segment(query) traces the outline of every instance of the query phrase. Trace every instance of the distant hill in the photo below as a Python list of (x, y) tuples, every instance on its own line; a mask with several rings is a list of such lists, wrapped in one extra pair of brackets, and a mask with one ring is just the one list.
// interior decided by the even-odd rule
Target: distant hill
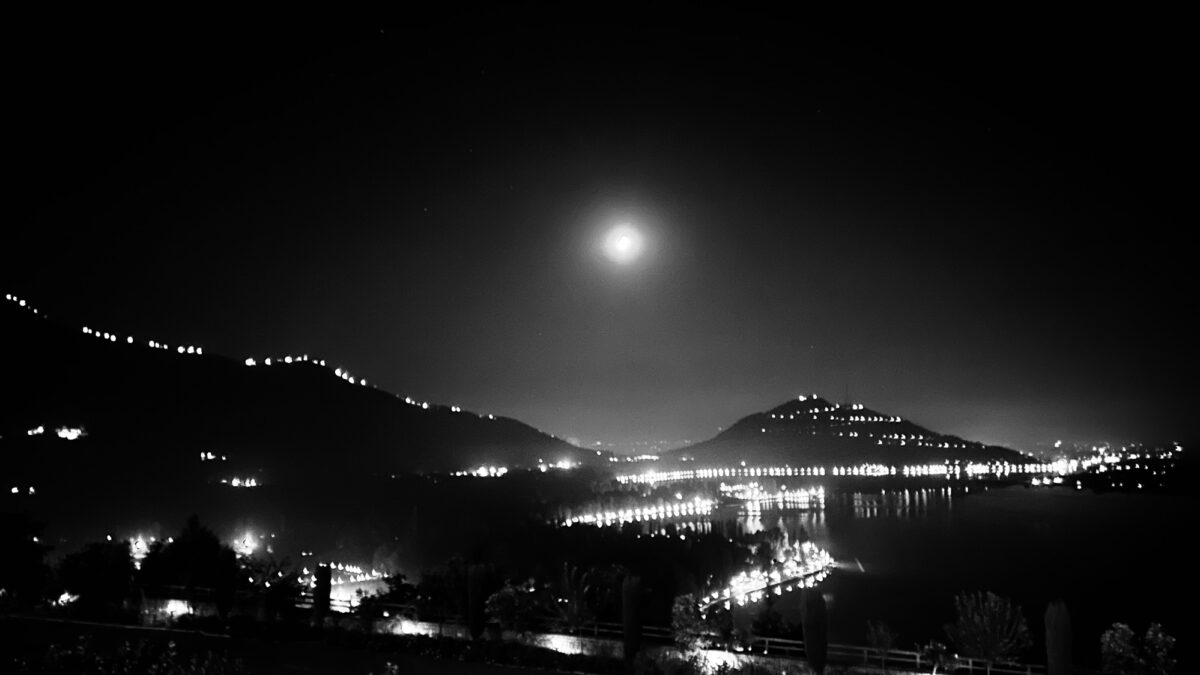
[[(146, 341), (84, 333), (84, 327), (51, 320), (11, 301), (0, 302), (0, 330), (4, 336), (1, 389), (5, 403), (0, 410), (0, 446), (5, 452), (8, 473), (33, 471), (90, 472), (95, 479), (115, 473), (203, 476), (206, 480), (254, 476), (259, 483), (304, 480), (325, 481), (412, 471), (454, 471), (484, 464), (531, 467), (542, 461), (607, 462), (607, 456), (578, 448), (513, 419), (478, 414), (442, 405), (414, 403), (379, 389), (352, 383), (313, 361), (254, 366), (213, 354), (178, 353), (178, 347), (153, 348)], [(71, 442), (56, 438), (58, 427), (82, 428), (87, 435)], [(44, 434), (28, 434), (40, 426)]]
[(1025, 456), (1011, 449), (987, 445), (932, 431), (906, 420), (855, 404), (838, 404), (817, 396), (800, 396), (769, 410), (744, 417), (712, 439), (662, 454), (665, 460), (691, 458), (700, 465), (731, 465), (741, 461), (757, 464), (804, 466), (814, 465), (878, 463), (891, 465), (922, 464), (947, 460), (976, 461), (996, 460), (1023, 461)]

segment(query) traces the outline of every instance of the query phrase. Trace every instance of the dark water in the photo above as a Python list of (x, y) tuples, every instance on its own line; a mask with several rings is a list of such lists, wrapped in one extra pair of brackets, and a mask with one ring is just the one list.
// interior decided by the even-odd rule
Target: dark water
[[(1192, 551), (1200, 520), (1197, 498), (1146, 494), (1094, 494), (1083, 490), (1012, 487), (982, 491), (923, 490), (863, 493), (829, 492), (824, 512), (769, 512), (745, 516), (746, 527), (802, 526), (843, 565), (822, 586), (830, 601), (831, 641), (863, 644), (868, 619), (883, 620), (900, 634), (900, 649), (931, 639), (946, 641), (943, 625), (954, 619), (953, 596), (960, 591), (989, 590), (1013, 598), (1023, 607), (1035, 645), (1028, 659), (1044, 663), (1044, 613), (1048, 600), (1064, 598), (1071, 614), (1077, 663), (1098, 664), (1100, 633), (1116, 620), (1130, 624), (1140, 635), (1150, 621), (1158, 621), (1177, 641), (1178, 672), (1191, 672), (1199, 654), (1193, 640), (1197, 630), (1198, 566)], [(786, 614), (795, 598), (783, 597), (778, 607)]]

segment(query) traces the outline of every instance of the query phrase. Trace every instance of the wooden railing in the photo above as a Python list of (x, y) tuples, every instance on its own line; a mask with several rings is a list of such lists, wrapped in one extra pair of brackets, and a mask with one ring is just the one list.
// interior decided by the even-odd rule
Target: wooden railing
[[(887, 669), (923, 670), (932, 669), (934, 662), (920, 652), (895, 649), (881, 650), (865, 646), (834, 644), (829, 644), (827, 650), (829, 662), (845, 665), (858, 665), (877, 666)], [(997, 675), (1041, 675), (1046, 672), (1044, 666), (1035, 664), (993, 663), (989, 669), (988, 662), (980, 659), (947, 655), (941, 659), (940, 672), (961, 674), (986, 673)], [(806, 658), (803, 641), (783, 638), (759, 637), (751, 641), (748, 653), (782, 656), (793, 658)]]
[[(885, 669), (920, 671), (932, 670), (935, 662), (920, 652), (896, 649), (882, 650), (859, 645), (829, 644), (827, 648), (828, 661), (841, 665), (858, 665), (879, 667)], [(941, 659), (938, 671), (950, 675), (1046, 675), (1045, 666), (1037, 664), (993, 663), (989, 669), (987, 661), (979, 659), (946, 655)], [(536, 631), (559, 633), (602, 639), (621, 640), (624, 634), (623, 624), (616, 622), (587, 622), (572, 628), (565, 627), (552, 616), (541, 616), (531, 621), (531, 628)], [(735, 648), (732, 653), (754, 654), (806, 660), (804, 640), (773, 637), (756, 637), (742, 650)], [(648, 642), (669, 644), (674, 642), (674, 632), (667, 626), (642, 626), (642, 639)], [(383, 604), (393, 617), (417, 618), (417, 606), (409, 604)], [(462, 617), (451, 617), (434, 623), (462, 625)]]

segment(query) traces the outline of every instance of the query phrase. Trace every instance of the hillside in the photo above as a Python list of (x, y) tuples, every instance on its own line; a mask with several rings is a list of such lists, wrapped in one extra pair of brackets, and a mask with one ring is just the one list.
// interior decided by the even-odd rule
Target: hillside
[[(212, 479), (254, 476), (260, 482), (331, 480), (414, 471), (451, 471), (482, 465), (535, 466), (541, 458), (549, 462), (605, 460), (517, 421), (440, 405), (417, 403), (348, 379), (314, 361), (254, 365), (207, 353), (188, 353), (186, 347), (152, 347), (149, 343), (52, 320), (12, 301), (0, 303), (0, 328), (5, 336), (2, 385), (6, 404), (0, 412), (0, 445), (8, 446), (9, 473), (70, 466), (76, 471), (184, 472)], [(56, 437), (59, 427), (82, 428), (86, 435), (68, 443)], [(16, 443), (38, 442), (36, 452), (14, 452)], [(28, 434), (41, 426), (44, 434)]]
[(939, 463), (945, 460), (978, 461), (997, 460), (1022, 461), (1023, 455), (1010, 449), (982, 444), (935, 432), (898, 417), (870, 409), (860, 404), (837, 404), (815, 395), (798, 397), (769, 410), (744, 417), (712, 439), (666, 453), (664, 459), (692, 458), (701, 465), (731, 465), (738, 462), (794, 466), (877, 463), (892, 465)]

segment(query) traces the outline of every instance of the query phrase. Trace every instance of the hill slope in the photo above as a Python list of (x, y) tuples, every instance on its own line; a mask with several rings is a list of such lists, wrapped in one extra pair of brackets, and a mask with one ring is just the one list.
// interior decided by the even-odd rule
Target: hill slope
[(705, 465), (730, 465), (743, 460), (749, 463), (800, 466), (813, 465), (879, 463), (891, 465), (922, 464), (947, 460), (977, 461), (996, 460), (1023, 461), (1023, 455), (1010, 449), (982, 444), (934, 432), (896, 416), (887, 415), (858, 404), (838, 404), (816, 396), (801, 396), (769, 410), (744, 417), (712, 439), (667, 453), (664, 458), (676, 459), (687, 457)]
[[(217, 355), (178, 353), (177, 348), (152, 348), (147, 342), (85, 333), (83, 328), (49, 320), (11, 301), (0, 304), (0, 329), (6, 337), (1, 389), (8, 403), (0, 411), (0, 446), (8, 446), (9, 471), (47, 467), (113, 471), (210, 473), (215, 476), (257, 476), (260, 482), (312, 479), (323, 481), (400, 472), (457, 470), (482, 464), (533, 466), (540, 460), (605, 460), (514, 420), (473, 413), (445, 406), (413, 404), (379, 389), (353, 384), (313, 361), (250, 367)], [(56, 439), (56, 428), (83, 427), (87, 436), (69, 443)], [(39, 442), (35, 452), (14, 452), (16, 443)], [(35, 439), (27, 433), (39, 426), (46, 431)], [(201, 453), (213, 453), (215, 459), (200, 461)]]

